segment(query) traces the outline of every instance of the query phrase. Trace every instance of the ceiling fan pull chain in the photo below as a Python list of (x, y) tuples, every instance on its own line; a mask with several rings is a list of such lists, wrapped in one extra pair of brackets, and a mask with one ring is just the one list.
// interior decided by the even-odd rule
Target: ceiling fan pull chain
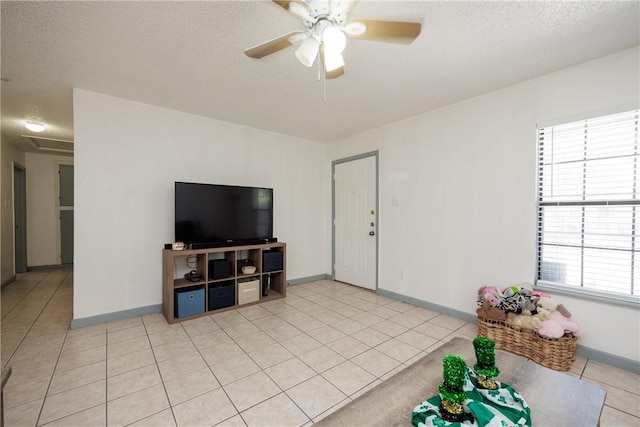
[(326, 88), (326, 84), (327, 80), (326, 75), (326, 70), (323, 74), (323, 98), (325, 105), (327, 101)]
[(324, 66), (321, 64), (322, 60), (322, 55), (319, 55), (317, 59), (317, 79), (319, 82), (322, 78), (323, 88), (323, 98), (325, 105), (326, 103), (326, 72), (327, 71), (323, 72)]

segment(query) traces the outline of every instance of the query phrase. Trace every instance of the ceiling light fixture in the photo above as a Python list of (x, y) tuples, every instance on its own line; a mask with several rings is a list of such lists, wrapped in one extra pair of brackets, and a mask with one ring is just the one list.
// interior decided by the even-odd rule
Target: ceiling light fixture
[(341, 52), (327, 51), (324, 56), (324, 60), (326, 72), (330, 72), (336, 70), (341, 67), (345, 65), (344, 59)]
[(299, 61), (304, 65), (308, 67), (312, 66), (318, 53), (320, 43), (314, 36), (310, 36), (302, 43), (296, 51), (295, 54)]
[(318, 69), (318, 81), (324, 68), (324, 79), (334, 79), (344, 75), (345, 62), (342, 53), (345, 49), (347, 37), (375, 41), (404, 44), (411, 44), (421, 33), (421, 24), (416, 22), (388, 21), (369, 19), (348, 20), (348, 15), (358, 0), (293, 0), (289, 1), (271, 0), (276, 4), (285, 9), (302, 20), (303, 30), (294, 31), (245, 50), (244, 53), (251, 58), (260, 59), (286, 48), (301, 43), (295, 53), (299, 61), (307, 67), (311, 67), (319, 54)]
[(33, 132), (39, 133), (45, 131), (46, 127), (43, 123), (35, 121), (26, 121), (25, 123), (25, 127), (29, 130)]
[(325, 69), (328, 73), (344, 66), (345, 64), (342, 54), (346, 46), (346, 38), (344, 32), (333, 26), (328, 26), (323, 32), (324, 55)]
[(346, 46), (346, 37), (344, 33), (339, 29), (334, 26), (329, 26), (324, 29), (323, 34), (323, 42), (326, 49), (343, 52)]

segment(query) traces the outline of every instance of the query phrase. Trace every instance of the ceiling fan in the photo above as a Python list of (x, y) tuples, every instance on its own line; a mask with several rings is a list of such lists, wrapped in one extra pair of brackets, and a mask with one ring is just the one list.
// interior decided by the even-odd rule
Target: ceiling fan
[(307, 0), (287, 1), (271, 0), (275, 3), (301, 18), (305, 31), (294, 31), (243, 51), (249, 57), (259, 59), (296, 44), (300, 44), (295, 53), (298, 60), (307, 67), (311, 67), (319, 55), (327, 79), (336, 78), (344, 74), (344, 60), (342, 53), (346, 45), (346, 38), (408, 44), (417, 38), (421, 30), (421, 23), (359, 19), (348, 20), (347, 16), (354, 6), (357, 0)]

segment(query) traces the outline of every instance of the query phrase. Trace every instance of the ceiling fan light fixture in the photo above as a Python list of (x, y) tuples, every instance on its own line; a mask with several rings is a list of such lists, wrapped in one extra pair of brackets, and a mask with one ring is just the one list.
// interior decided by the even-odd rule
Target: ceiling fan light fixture
[(25, 123), (25, 127), (29, 130), (33, 132), (39, 133), (45, 131), (46, 127), (43, 123), (34, 121), (26, 121)]
[(326, 72), (330, 72), (344, 66), (345, 64), (343, 57), (340, 51), (336, 51), (326, 50), (324, 55), (325, 69)]
[(367, 29), (367, 25), (366, 24), (362, 22), (355, 21), (347, 24), (345, 28), (346, 33), (354, 36), (361, 35), (365, 33)]
[(319, 50), (319, 42), (315, 37), (311, 36), (306, 39), (299, 47), (296, 51), (295, 54), (298, 60), (304, 65), (310, 68), (314, 62)]
[(324, 29), (322, 39), (325, 47), (328, 51), (343, 52), (346, 46), (346, 37), (344, 33), (336, 27), (332, 26), (329, 26)]

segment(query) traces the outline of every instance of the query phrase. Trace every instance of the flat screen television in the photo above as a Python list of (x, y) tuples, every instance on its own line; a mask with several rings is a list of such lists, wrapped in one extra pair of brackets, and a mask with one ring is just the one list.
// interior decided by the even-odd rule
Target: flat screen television
[(261, 243), (276, 241), (273, 237), (273, 188), (263, 188), (180, 182), (175, 182), (175, 241), (189, 244), (195, 248), (217, 247), (227, 245)]

